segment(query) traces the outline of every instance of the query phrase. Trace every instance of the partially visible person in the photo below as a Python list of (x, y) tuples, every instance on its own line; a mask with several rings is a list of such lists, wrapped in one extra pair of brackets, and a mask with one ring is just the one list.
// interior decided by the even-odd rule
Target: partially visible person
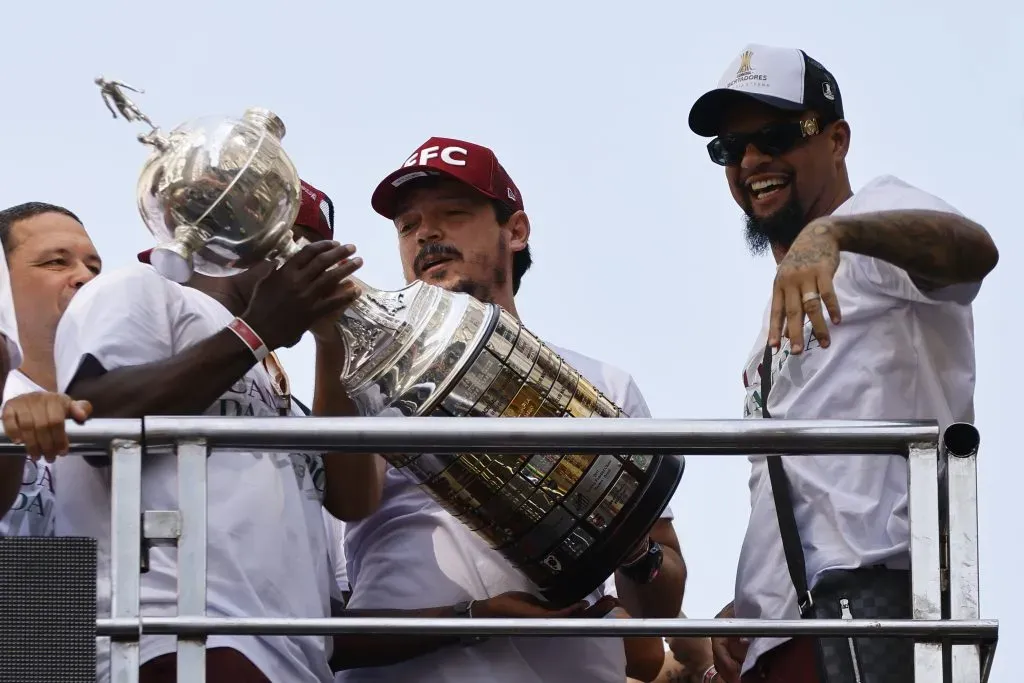
[(0, 458), (0, 511), (6, 511), (0, 522), (0, 536), (53, 536), (55, 483), (51, 464), (55, 456), (66, 453), (69, 445), (64, 422), (70, 418), (82, 424), (88, 417), (92, 408), (86, 401), (73, 401), (66, 395), (57, 393), (53, 349), (57, 325), (68, 304), (81, 287), (100, 272), (102, 263), (90, 238), (78, 217), (66, 208), (42, 202), (30, 202), (0, 210), (0, 244), (3, 248), (2, 266), (10, 284), (0, 281), (4, 302), (2, 320), (7, 314), (7, 304), (12, 304), (23, 358), (19, 367), (12, 368), (3, 389), (2, 419), (7, 438), (25, 445), (27, 456), (23, 463), (9, 457)]
[[(888, 174), (874, 179), (853, 192), (846, 163), (852, 137), (835, 76), (801, 50), (749, 44), (726, 69), (717, 87), (696, 100), (689, 115), (690, 128), (708, 139), (711, 159), (722, 168), (732, 195), (745, 214), (747, 241), (754, 254), (771, 254), (777, 267), (761, 329), (744, 367), (745, 418), (935, 420), (942, 426), (974, 420), (975, 358), (972, 304), (984, 279), (996, 265), (999, 252), (985, 229), (940, 199)], [(904, 456), (806, 456), (775, 459), (752, 455), (750, 520), (739, 558), (735, 599), (719, 616), (762, 619), (831, 618), (910, 618), (908, 466)], [(912, 643), (874, 638), (818, 639), (757, 638), (748, 645), (737, 638), (715, 638), (713, 647), (717, 670), (724, 681), (826, 682), (825, 670), (861, 675), (864, 681), (913, 681)], [(794, 542), (786, 550), (780, 528), (790, 528)]]
[[(281, 416), (302, 414), (283, 374), (277, 375), (269, 360), (276, 349), (293, 346), (309, 330), (318, 343), (313, 415), (353, 414), (354, 410), (338, 382), (344, 350), (332, 322), (359, 294), (356, 284), (346, 279), (362, 265), (352, 246), (318, 238), (278, 268), (270, 261), (228, 278), (195, 274), (185, 287), (168, 280), (143, 263), (104, 274), (86, 285), (70, 304), (58, 328), (55, 351), (59, 386), (75, 397), (90, 399), (98, 417), (138, 417), (149, 415)], [(321, 506), (342, 520), (368, 515), (379, 502), (382, 470), (376, 455), (212, 451), (208, 458), (208, 614), (220, 617), (325, 617), (330, 615), (328, 558)], [(211, 683), (284, 683), (294, 681), (329, 681), (329, 637), (296, 635), (292, 636), (213, 636), (208, 639), (207, 676)], [(59, 461), (57, 476), (77, 482), (58, 497), (57, 535), (86, 535), (99, 539), (101, 557), (109, 557), (110, 471), (105, 463), (93, 468), (78, 458)], [(161, 546), (150, 548), (150, 565), (140, 584), (143, 615), (174, 615), (177, 595), (177, 548)], [(144, 509), (177, 509), (177, 462), (172, 454), (150, 452), (145, 455), (141, 496)], [(140, 649), (142, 683), (173, 683), (177, 678), (174, 637), (143, 636)], [(109, 563), (100, 563), (100, 613), (109, 608)], [(321, 212), (322, 194), (303, 184), (303, 204)], [(99, 681), (109, 680), (109, 659), (100, 651)]]
[[(675, 637), (665, 638), (669, 649), (666, 655), (666, 666), (654, 683), (722, 683), (715, 667), (711, 639), (706, 637)], [(684, 613), (680, 611), (679, 618), (687, 618)]]
[[(654, 635), (647, 637), (623, 637), (623, 642), (626, 666), (625, 670), (627, 683), (652, 683), (663, 668), (666, 659), (663, 639)], [(616, 585), (616, 577), (613, 575), (607, 579), (603, 587), (604, 594), (618, 599), (618, 593)], [(612, 610), (611, 615), (617, 618), (624, 619), (634, 618), (620, 603)]]
[[(578, 604), (555, 610), (530, 593), (536, 588), (498, 553), (442, 508), (404, 473), (388, 468), (381, 506), (368, 518), (345, 525), (348, 578), (351, 583), (350, 615), (463, 618), (606, 617), (618, 602), (599, 589)], [(380, 184), (370, 200), (374, 209), (394, 224), (406, 282), (419, 280), (497, 304), (518, 318), (514, 297), (530, 264), (530, 225), (520, 192), (490, 149), (457, 139), (431, 138)], [(335, 638), (335, 666), (338, 682), (403, 681), (408, 682), (475, 683), (479, 681), (623, 683), (627, 671), (622, 638), (471, 638), (350, 635)], [(637, 547), (618, 572), (620, 597), (630, 613), (648, 616), (673, 616), (679, 611), (685, 575), (677, 540), (668, 516)], [(551, 347), (631, 417), (649, 417), (649, 410), (633, 378), (625, 371), (567, 349)]]
[(334, 575), (334, 580), (331, 586), (333, 599), (337, 601), (340, 608), (344, 608), (351, 596), (351, 590), (347, 576), (347, 563), (344, 548), (345, 523), (331, 515), (325, 508), (323, 514), (328, 544), (328, 559)]
[[(714, 664), (711, 641), (708, 637), (675, 637), (659, 638), (625, 638), (627, 665), (627, 683), (711, 683), (719, 680)], [(659, 667), (650, 675), (649, 670), (656, 661)], [(680, 611), (678, 618), (683, 619), (687, 618), (684, 612)], [(606, 586), (606, 591), (610, 592), (615, 589)]]

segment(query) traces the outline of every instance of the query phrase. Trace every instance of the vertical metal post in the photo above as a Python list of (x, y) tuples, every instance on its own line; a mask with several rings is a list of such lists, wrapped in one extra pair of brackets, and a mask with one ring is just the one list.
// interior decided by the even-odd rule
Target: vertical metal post
[[(941, 620), (942, 616), (942, 592), (940, 564), (938, 450), (936, 444), (911, 444), (909, 451), (909, 498), (908, 507), (911, 539), (910, 544), (913, 603), (913, 619)], [(942, 648), (941, 643), (915, 642), (914, 668), (916, 683), (929, 683), (943, 681), (943, 667)]]
[[(110, 452), (112, 465), (111, 484), (111, 617), (139, 620), (140, 612), (141, 512), (141, 488), (142, 450), (140, 444), (134, 441), (118, 439), (111, 443)], [(138, 683), (140, 649), (141, 626), (134, 638), (111, 638), (111, 683)]]
[[(977, 431), (971, 425), (957, 424), (947, 429), (943, 445), (947, 460), (949, 555), (949, 573), (950, 619), (972, 620), (980, 618), (977, 485), (976, 457), (978, 440)], [(952, 679), (958, 683), (977, 683), (981, 682), (980, 643), (953, 645), (951, 653)]]
[[(208, 448), (205, 440), (183, 441), (177, 443), (178, 488), (179, 508), (181, 516), (181, 533), (178, 542), (178, 616), (205, 617), (207, 602), (207, 512), (208, 496), (207, 474)], [(177, 679), (179, 683), (205, 683), (206, 636), (178, 636), (177, 640)]]

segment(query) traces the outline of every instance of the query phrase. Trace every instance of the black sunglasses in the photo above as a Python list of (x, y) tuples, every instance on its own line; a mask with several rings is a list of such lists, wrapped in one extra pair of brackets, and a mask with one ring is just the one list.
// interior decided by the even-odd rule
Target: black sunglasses
[(748, 145), (752, 145), (763, 153), (770, 156), (779, 156), (791, 150), (808, 138), (820, 133), (823, 127), (815, 117), (803, 120), (773, 124), (751, 133), (737, 133), (718, 136), (708, 143), (707, 148), (712, 161), (718, 165), (727, 166), (740, 164)]

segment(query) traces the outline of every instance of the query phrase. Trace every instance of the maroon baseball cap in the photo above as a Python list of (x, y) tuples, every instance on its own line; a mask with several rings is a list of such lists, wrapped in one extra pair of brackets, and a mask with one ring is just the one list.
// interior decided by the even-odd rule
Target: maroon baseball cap
[[(295, 225), (309, 228), (327, 240), (333, 239), (334, 211), (333, 203), (327, 194), (304, 181), (300, 181), (301, 187), (301, 200), (298, 215), (295, 221)], [(148, 249), (138, 254), (138, 260), (143, 263), (150, 263), (150, 255), (153, 249)]]
[(420, 178), (434, 176), (446, 176), (465, 183), (489, 198), (502, 202), (514, 210), (524, 210), (524, 205), (520, 192), (498, 160), (493, 151), (485, 147), (456, 139), (432, 137), (407, 158), (400, 168), (389, 175), (378, 185), (371, 198), (371, 205), (376, 212), (389, 219), (394, 219), (401, 186), (410, 181)]

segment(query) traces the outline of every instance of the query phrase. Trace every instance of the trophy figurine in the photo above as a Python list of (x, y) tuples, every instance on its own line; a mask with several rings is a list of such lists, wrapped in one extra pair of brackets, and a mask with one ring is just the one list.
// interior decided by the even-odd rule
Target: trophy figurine
[[(662, 514), (680, 481), (684, 465), (682, 455), (574, 454), (415, 453), (386, 455), (389, 464), (412, 478), (439, 504), (499, 552), (535, 585), (539, 594), (555, 605), (568, 605), (588, 595), (610, 577)], [(501, 307), (418, 281), (398, 291), (381, 291), (356, 280), (364, 293), (337, 321), (348, 352), (341, 381), (362, 415), (458, 417), (623, 417), (623, 413), (591, 383)], [(123, 84), (97, 79), (106, 100), (111, 100), (127, 119), (147, 122), (152, 130), (138, 139), (153, 148), (138, 181), (138, 206), (144, 222), (157, 241), (150, 263), (167, 278), (183, 283), (193, 271), (220, 276), (241, 271), (267, 258), (282, 263), (303, 247), (290, 233), (300, 206), (300, 177), (281, 144), (286, 129), (280, 118), (266, 109), (250, 108), (240, 116), (197, 119), (164, 134), (120, 91)]]

